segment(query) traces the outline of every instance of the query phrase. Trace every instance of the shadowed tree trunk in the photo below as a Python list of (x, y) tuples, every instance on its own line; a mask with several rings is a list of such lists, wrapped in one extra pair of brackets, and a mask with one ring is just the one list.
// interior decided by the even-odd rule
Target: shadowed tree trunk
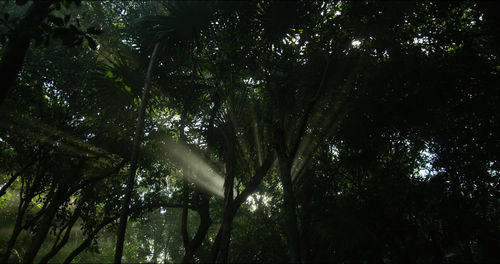
[(208, 194), (200, 193), (200, 204), (197, 209), (198, 213), (200, 217), (200, 223), (197, 231), (191, 243), (191, 248), (194, 255), (197, 252), (201, 245), (207, 233), (212, 222), (209, 213), (209, 203), (210, 197)]
[[(77, 191), (84, 186), (81, 184), (74, 184), (74, 180), (82, 177), (85, 160), (81, 160), (78, 165), (74, 166), (75, 170), (75, 173), (67, 176), (62, 179), (57, 188), (47, 207), (42, 215), (31, 243), (24, 256), (23, 263), (32, 263), (40, 249), (52, 225), (54, 219), (60, 207)], [(62, 239), (59, 245), (55, 245), (47, 255), (42, 258), (41, 263), (47, 262), (62, 248), (69, 238), (71, 228), (77, 220), (80, 212), (75, 212), (69, 223), (68, 231)], [(123, 166), (124, 162), (123, 162), (109, 172), (97, 177), (84, 181), (88, 183), (97, 181), (115, 173)]]
[[(303, 114), (299, 115), (298, 120), (290, 120), (290, 109), (282, 105), (278, 110), (280, 116), (280, 120), (274, 132), (273, 144), (277, 155), (279, 172), (283, 189), (283, 198), (287, 229), (286, 233), (291, 263), (301, 263), (299, 234), (298, 229), (296, 209), (296, 203), (293, 190), (292, 177), (292, 166), (302, 140), (306, 132), (310, 117), (321, 97), (327, 81), (327, 74), (329, 70), (330, 61), (327, 60), (319, 85), (311, 98), (305, 105)], [(338, 71), (333, 77), (342, 76), (342, 71)], [(282, 94), (278, 92), (276, 95)], [(292, 131), (289, 133), (286, 131)]]
[(121, 263), (121, 260), (123, 252), (123, 247), (128, 217), (129, 213), (129, 208), (135, 182), (135, 176), (138, 165), (137, 163), (140, 145), (142, 140), (145, 114), (151, 83), (151, 78), (153, 67), (155, 63), (160, 43), (157, 42), (154, 47), (151, 57), (146, 75), (143, 93), (135, 132), (131, 156), (129, 172), (125, 193), (125, 196), (122, 205), (122, 209), (119, 222), (119, 226), (117, 232), (117, 239), (115, 253), (115, 263)]
[[(216, 239), (212, 247), (208, 262), (212, 263), (219, 262), (227, 263), (227, 255), (229, 247), (231, 227), (233, 221), (237, 211), (250, 195), (255, 192), (258, 187), (269, 170), (274, 160), (273, 156), (269, 155), (263, 162), (261, 166), (256, 170), (255, 174), (246, 186), (246, 187), (231, 203), (224, 212), (223, 221), (216, 237)], [(222, 248), (225, 246), (224, 251)]]
[[(37, 170), (36, 174), (32, 180), (32, 182), (28, 181), (29, 177), (21, 178), (21, 189), (19, 195), (19, 205), (16, 218), (16, 222), (12, 233), (3, 256), (2, 255), (1, 263), (7, 263), (14, 247), (17, 239), (22, 230), (30, 225), (29, 223), (23, 227), (23, 219), (25, 214), (28, 209), (32, 199), (36, 196), (37, 191), (36, 191), (39, 187), (42, 176), (45, 172), (43, 168), (40, 163), (38, 163)], [(39, 152), (40, 157), (38, 159), (39, 161), (44, 158)], [(37, 213), (43, 213), (45, 208), (41, 208), (43, 209)], [(29, 222), (34, 222), (37, 217), (35, 217)]]
[[(200, 223), (198, 227), (197, 231), (193, 239), (191, 240), (187, 237), (187, 242), (190, 250), (186, 250), (183, 258), (182, 263), (194, 263), (194, 256), (200, 247), (203, 241), (207, 234), (212, 221), (209, 214), (209, 204), (210, 196), (201, 192), (200, 190), (196, 190), (195, 195), (199, 195), (199, 204), (195, 209), (198, 213), (200, 217)], [(186, 232), (187, 236), (187, 228), (184, 230), (183, 226), (183, 240), (185, 248), (186, 246), (186, 241), (184, 241), (184, 232)], [(183, 210), (188, 207), (183, 205)], [(184, 223), (181, 224), (184, 225)]]
[[(34, 260), (48, 233), (53, 221), (56, 214), (59, 208), (67, 199), (71, 194), (69, 191), (71, 177), (65, 177), (59, 186), (54, 195), (51, 202), (46, 211), (43, 215), (41, 219), (36, 232), (32, 239), (31, 243), (27, 250), (23, 259), (23, 263), (32, 263)], [(78, 174), (81, 170), (82, 163), (76, 168)]]
[(85, 164), (85, 160), (81, 160), (73, 166), (74, 169), (74, 173), (64, 176), (60, 181), (57, 186), (54, 194), (50, 201), (38, 224), (30, 245), (26, 251), (23, 259), (23, 263), (32, 263), (39, 251), (51, 227), (54, 219), (59, 209), (78, 189), (71, 188), (74, 180), (80, 178), (83, 174), (83, 169)]
[[(16, 241), (22, 229), (22, 223), (24, 215), (29, 205), (30, 201), (28, 200), (23, 200), (22, 197), (20, 199), (20, 203), (18, 209), (15, 225), (3, 256), (1, 262), (2, 263), (8, 263), (9, 258), (14, 247)], [(23, 196), (22, 195), (22, 191), (21, 189), (20, 196)]]
[(185, 248), (185, 254), (183, 258), (183, 263), (192, 263), (194, 262), (193, 253), (191, 246), (191, 242), (189, 236), (187, 228), (187, 224), (189, 209), (188, 211), (189, 195), (189, 187), (186, 174), (191, 172), (185, 171), (183, 174), (183, 206), (181, 222), (181, 230), (184, 248)]
[[(45, 264), (57, 254), (66, 244), (68, 242), (71, 231), (74, 225), (80, 216), (81, 212), (81, 207), (77, 207), (71, 218), (66, 225), (66, 229), (60, 231), (60, 232), (53, 246), (49, 252), (44, 256), (42, 258), (39, 263)], [(64, 231), (64, 236), (59, 242), (59, 238), (63, 231)]]
[(230, 239), (231, 226), (234, 215), (232, 211), (233, 207), (234, 189), (234, 181), (236, 170), (236, 154), (235, 135), (230, 123), (228, 126), (229, 134), (226, 138), (226, 143), (224, 155), (225, 170), (224, 185), (224, 199), (223, 220), (212, 249), (210, 257), (211, 262), (227, 263), (228, 250)]
[[(194, 263), (194, 256), (198, 250), (207, 234), (210, 226), (212, 223), (209, 212), (209, 208), (210, 195), (197, 188), (195, 192), (194, 196), (199, 195), (199, 204), (196, 209), (200, 217), (200, 223), (197, 231), (193, 239), (190, 241), (187, 231), (187, 202), (188, 198), (187, 191), (188, 186), (185, 177), (183, 179), (183, 207), (181, 229), (185, 251), (185, 254), (182, 261), (184, 263)], [(218, 96), (214, 95), (214, 106), (212, 109), (207, 130), (207, 151), (206, 156), (207, 160), (210, 159), (210, 155), (212, 152), (213, 133), (215, 118), (220, 107), (220, 103)], [(182, 141), (187, 142), (187, 140), (184, 132), (186, 111), (184, 111), (181, 116), (181, 124), (179, 132)]]
[(24, 63), (24, 59), (37, 26), (46, 18), (50, 11), (49, 7), (52, 1), (35, 1), (28, 10), (12, 34), (9, 41), (6, 46), (1, 57), (0, 66), (0, 80), (2, 80), (2, 84), (0, 90), (0, 105), (3, 103), (9, 91), (14, 85), (17, 79), (18, 75)]
[(277, 149), (277, 155), (281, 180), (283, 187), (284, 202), (285, 212), (287, 231), (287, 238), (290, 254), (290, 263), (300, 263), (299, 235), (298, 231), (296, 211), (296, 203), (295, 198), (293, 193), (293, 189), (291, 176), (292, 162), (293, 160), (287, 155), (286, 150), (284, 144), (280, 144), (280, 145)]
[[(190, 168), (184, 168), (183, 171), (183, 190), (182, 188), (183, 205), (181, 219), (181, 233), (185, 252), (184, 256), (182, 260), (183, 263), (194, 263), (194, 253), (192, 249), (191, 243), (188, 231), (189, 199), (189, 193), (188, 174), (191, 174), (192, 172)], [(184, 132), (186, 120), (187, 110), (185, 107), (182, 113), (180, 122), (179, 133), (180, 138), (183, 142), (187, 142), (186, 136)], [(189, 104), (186, 101), (185, 104)]]
[(4, 184), (0, 190), (0, 197), (2, 197), (7, 191), (7, 190), (18, 177), (20, 176), (28, 169), (38, 161), (39, 160), (34, 159), (28, 163), (20, 170), (11, 176), (7, 183)]
[(165, 227), (165, 225), (164, 224), (160, 224), (159, 223), (157, 231), (156, 229), (155, 232), (153, 239), (153, 251), (152, 262), (155, 263), (159, 263), (158, 259), (160, 254), (160, 242), (162, 239), (162, 235), (164, 231)]
[[(98, 233), (105, 227), (110, 224), (114, 221), (119, 218), (118, 214), (117, 216), (104, 219), (100, 224), (96, 226), (94, 230), (88, 234), (86, 239), (75, 249), (69, 254), (66, 258), (63, 263), (67, 264), (71, 263), (74, 259), (76, 257), (87, 248), (90, 246), (93, 240)], [(129, 213), (141, 211), (142, 210), (153, 209), (157, 208), (156, 206), (152, 207), (133, 206)], [(166, 204), (157, 205), (158, 207), (161, 206), (175, 208), (180, 208), (183, 206), (179, 204), (172, 204), (168, 203)]]
[(226, 161), (226, 178), (224, 182), (224, 210), (223, 223), (221, 227), (222, 232), (221, 237), (220, 251), (217, 257), (217, 261), (221, 263), (228, 263), (228, 255), (230, 239), (230, 235), (232, 226), (232, 220), (234, 217), (233, 208), (234, 186), (234, 182), (236, 166), (235, 158), (235, 148), (231, 146), (227, 155), (228, 157)]
[(72, 251), (64, 261), (65, 262), (62, 263), (67, 264), (71, 263), (76, 256), (77, 256), (87, 248), (92, 242), (94, 238), (98, 233), (102, 229), (107, 225), (114, 221), (117, 218), (108, 218), (99, 224), (87, 237), (77, 248)]

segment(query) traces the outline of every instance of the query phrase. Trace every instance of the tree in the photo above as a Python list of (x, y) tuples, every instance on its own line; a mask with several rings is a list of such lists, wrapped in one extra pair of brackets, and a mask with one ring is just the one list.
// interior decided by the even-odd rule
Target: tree
[[(81, 0), (71, 0), (69, 1), (57, 1), (53, 2), (47, 1), (34, 1), (21, 19), (11, 19), (9, 22), (9, 15), (4, 16), (4, 23), (6, 23), (10, 31), (1, 35), (2, 40), (8, 39), (7, 44), (3, 50), (2, 59), (0, 66), (1, 77), (4, 81), (4, 85), (0, 92), (0, 105), (4, 101), (9, 91), (14, 85), (23, 66), (26, 54), (32, 40), (36, 40), (37, 43), (48, 42), (51, 37), (61, 39), (69, 46), (74, 46), (82, 43), (85, 38), (90, 46), (95, 49), (96, 44), (94, 40), (90, 35), (99, 34), (100, 31), (92, 27), (87, 29), (85, 32), (80, 29), (79, 22), (77, 19), (78, 27), (71, 25), (67, 25), (72, 15), (66, 14), (63, 19), (51, 13), (63, 10), (61, 8), (69, 8), (73, 2), (79, 7)], [(23, 5), (28, 1), (17, 1), (16, 4)], [(47, 33), (44, 36), (43, 32)]]
[[(495, 4), (462, 2), (273, 2), (137, 2), (83, 2), (78, 9), (52, 5), (46, 19), (33, 28), (41, 28), (32, 48), (27, 49), (23, 66), (3, 103), (0, 140), (0, 221), (5, 222), (11, 236), (0, 237), (3, 262), (110, 262), (114, 255), (124, 262), (432, 262), (495, 262), (500, 244), (498, 165), (498, 120), (499, 78)], [(18, 26), (26, 7), (5, 3), (1, 35)], [(150, 78), (148, 103), (142, 100), (146, 75)], [(138, 131), (137, 113), (142, 111), (143, 132)], [(87, 40), (97, 28), (102, 28), (104, 33)], [(3, 54), (13, 37), (0, 47)], [(93, 49), (78, 45), (85, 40)]]

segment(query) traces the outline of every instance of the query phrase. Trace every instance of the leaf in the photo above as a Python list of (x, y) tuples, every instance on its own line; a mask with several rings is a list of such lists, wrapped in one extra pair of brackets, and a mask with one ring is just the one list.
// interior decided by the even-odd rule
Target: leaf
[(124, 85), (124, 89), (127, 90), (125, 91), (132, 95), (132, 91), (131, 87), (127, 86), (129, 85)]
[(111, 71), (107, 71), (105, 75), (105, 76), (109, 78), (113, 78), (114, 76), (112, 72)]

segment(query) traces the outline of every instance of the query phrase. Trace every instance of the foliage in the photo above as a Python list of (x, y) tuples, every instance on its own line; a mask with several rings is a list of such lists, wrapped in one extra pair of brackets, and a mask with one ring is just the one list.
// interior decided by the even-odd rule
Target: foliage
[[(305, 262), (339, 262), (484, 263), (498, 261), (500, 244), (499, 126), (500, 100), (498, 16), (492, 11), (499, 4), (472, 2), (398, 2), (346, 1), (303, 2), (260, 1), (256, 2), (54, 1), (39, 24), (23, 24), (32, 1), (0, 3), (0, 50), (3, 60), (9, 57), (20, 27), (28, 25), (29, 40), (22, 68), (0, 107), (0, 204), (2, 227), (0, 254), (4, 262), (111, 262), (114, 250), (116, 226), (122, 207), (126, 178), (131, 169), (130, 154), (146, 71), (155, 43), (162, 42), (151, 78), (151, 97), (144, 120), (145, 135), (140, 148), (123, 257), (123, 262), (282, 262), (298, 260)], [(298, 244), (291, 248), (295, 234)]]

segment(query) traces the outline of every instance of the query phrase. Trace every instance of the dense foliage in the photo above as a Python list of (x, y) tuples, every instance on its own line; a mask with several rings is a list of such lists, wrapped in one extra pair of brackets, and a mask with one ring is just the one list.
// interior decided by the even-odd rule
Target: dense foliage
[(0, 4), (0, 212), (0, 258), (2, 263), (107, 262), (202, 263), (206, 262), (471, 263), (497, 262), (500, 258), (500, 60), (499, 4), (492, 2), (251, 1), (57, 1), (7, 1)]

